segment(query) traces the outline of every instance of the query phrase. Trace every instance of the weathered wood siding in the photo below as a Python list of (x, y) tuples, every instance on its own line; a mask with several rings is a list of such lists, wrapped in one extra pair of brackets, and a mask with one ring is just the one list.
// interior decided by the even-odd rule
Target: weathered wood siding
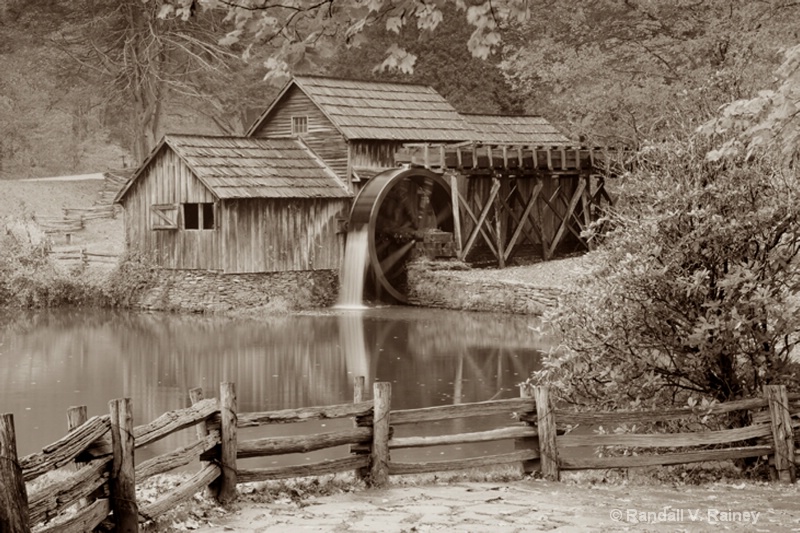
[(274, 107), (270, 114), (252, 134), (257, 137), (288, 137), (292, 135), (292, 116), (308, 116), (308, 133), (301, 136), (311, 149), (338, 175), (349, 182), (348, 169), (348, 152), (347, 141), (320, 109), (297, 87), (291, 87)]
[[(126, 236), (129, 249), (152, 255), (160, 267), (175, 269), (199, 269), (216, 270), (221, 268), (219, 240), (219, 208), (216, 214), (216, 228), (212, 230), (183, 230), (181, 203), (215, 203), (215, 197), (194, 175), (178, 156), (165, 145), (132, 186), (124, 200)], [(153, 229), (154, 217), (150, 206), (160, 204), (175, 204), (178, 208), (178, 229)]]
[(347, 216), (350, 204), (350, 199), (249, 199), (223, 202), (222, 216), (223, 256), (223, 267), (225, 272), (233, 273), (339, 269), (343, 251), (344, 235), (337, 232), (338, 227), (337, 218)]
[(385, 168), (390, 169), (398, 166), (395, 162), (395, 155), (403, 146), (403, 141), (365, 140), (355, 140), (350, 143), (351, 150), (350, 153), (351, 166), (355, 167), (378, 168)]

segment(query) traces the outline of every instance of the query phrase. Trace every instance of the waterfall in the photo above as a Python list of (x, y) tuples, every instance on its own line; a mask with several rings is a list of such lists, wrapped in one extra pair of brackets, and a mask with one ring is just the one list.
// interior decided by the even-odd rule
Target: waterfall
[(341, 269), (339, 299), (336, 308), (362, 309), (366, 307), (363, 304), (363, 294), (368, 256), (368, 228), (365, 226), (349, 231), (347, 235), (343, 264)]

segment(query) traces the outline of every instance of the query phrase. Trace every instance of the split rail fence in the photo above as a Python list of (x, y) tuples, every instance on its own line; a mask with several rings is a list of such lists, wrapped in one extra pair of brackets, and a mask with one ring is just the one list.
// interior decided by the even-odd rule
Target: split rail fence
[[(702, 407), (632, 412), (572, 412), (551, 407), (547, 387), (521, 388), (520, 398), (405, 410), (391, 410), (391, 383), (375, 382), (372, 401), (364, 400), (364, 378), (356, 378), (353, 403), (265, 412), (238, 413), (234, 383), (221, 383), (219, 398), (204, 399), (202, 389), (190, 390), (191, 407), (166, 413), (148, 424), (134, 427), (130, 398), (111, 400), (108, 415), (88, 417), (85, 406), (68, 409), (68, 435), (33, 455), (17, 458), (13, 414), (0, 414), (0, 521), (4, 532), (60, 532), (90, 531), (105, 521), (119, 532), (137, 532), (140, 524), (154, 519), (205, 488), (222, 504), (234, 500), (238, 483), (321, 475), (352, 471), (371, 486), (384, 486), (391, 475), (447, 471), (505, 464), (520, 464), (526, 472), (540, 470), (545, 479), (558, 480), (562, 470), (622, 468), (713, 461), (769, 456), (779, 481), (795, 482), (796, 451), (795, 429), (800, 427), (800, 395), (788, 395), (785, 386), (765, 386), (764, 397)], [(577, 434), (563, 431), (565, 425), (614, 428), (622, 424), (635, 424), (729, 414), (749, 410), (751, 425), (727, 430), (686, 433), (612, 434)], [(495, 441), (512, 439), (515, 451), (487, 456), (435, 462), (399, 462), (391, 460), (391, 451), (398, 449)], [(507, 425), (486, 431), (434, 436), (394, 436), (394, 427), (488, 415), (504, 415)], [(300, 436), (287, 436), (239, 440), (238, 429), (325, 419), (353, 419), (350, 429)], [(157, 501), (138, 504), (135, 484), (151, 477), (200, 460), (199, 471)], [(296, 466), (238, 468), (237, 459), (300, 453), (350, 445), (347, 457)], [(134, 450), (194, 425), (197, 440), (174, 451), (134, 464)], [(581, 446), (635, 449), (639, 455), (596, 456), (568, 454), (569, 448)], [(27, 484), (58, 468), (71, 472), (53, 483), (40, 480), (29, 494)], [(662, 453), (662, 449), (691, 448), (687, 451)]]

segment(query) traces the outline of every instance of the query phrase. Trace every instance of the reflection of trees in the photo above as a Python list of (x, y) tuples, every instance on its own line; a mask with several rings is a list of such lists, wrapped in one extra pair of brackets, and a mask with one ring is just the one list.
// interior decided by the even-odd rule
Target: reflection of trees
[[(517, 386), (538, 363), (539, 351), (549, 343), (530, 328), (530, 320), (479, 314), (393, 308), (335, 315), (293, 316), (247, 320), (190, 315), (62, 310), (21, 314), (0, 322), (0, 351), (4, 363), (0, 368), (0, 408), (17, 414), (20, 437), (37, 425), (36, 441), (28, 439), (21, 454), (31, 453), (30, 443), (40, 446), (63, 436), (68, 405), (86, 404), (90, 415), (107, 413), (109, 400), (125, 396), (133, 398), (135, 424), (147, 423), (166, 411), (187, 406), (189, 388), (202, 386), (207, 397), (217, 396), (220, 381), (235, 381), (241, 411), (256, 411), (351, 402), (353, 377), (364, 374), (370, 383), (377, 379), (393, 381), (393, 407), (406, 408), (486, 400), (496, 396), (517, 396)], [(136, 456), (140, 458), (184, 444), (181, 436), (170, 439)]]
[(406, 321), (377, 313), (367, 317), (366, 343), (371, 349), (372, 361), (371, 366), (378, 379), (392, 381), (394, 390), (393, 397), (404, 403), (392, 402), (399, 408), (410, 408), (451, 403), (471, 402), (518, 395), (517, 386), (538, 365), (541, 354), (553, 345), (553, 339), (538, 332), (531, 318), (508, 315), (493, 315), (435, 310), (416, 310)]

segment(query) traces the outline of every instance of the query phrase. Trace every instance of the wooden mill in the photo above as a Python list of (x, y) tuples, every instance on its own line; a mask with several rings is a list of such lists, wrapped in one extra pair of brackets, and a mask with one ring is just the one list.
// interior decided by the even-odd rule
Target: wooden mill
[(243, 137), (166, 136), (115, 199), (125, 206), (128, 247), (155, 254), (160, 267), (173, 270), (205, 270), (223, 273), (339, 272), (345, 229), (367, 228), (371, 272), (377, 291), (405, 303), (407, 263), (417, 256), (453, 257), (470, 262), (493, 262), (501, 268), (517, 259), (550, 259), (559, 253), (591, 247), (582, 234), (611, 198), (604, 187), (614, 155), (605, 150), (578, 148), (543, 117), (461, 114), (432, 88), (416, 84), (345, 80), (312, 76), (293, 77)]
[(379, 286), (399, 302), (406, 302), (406, 263), (419, 255), (434, 257), (455, 257), (463, 261), (489, 256), (503, 269), (514, 257), (538, 257), (544, 260), (552, 259), (559, 250), (591, 249), (591, 244), (582, 233), (612, 200), (605, 187), (605, 178), (611, 174), (611, 162), (617, 155), (604, 150), (561, 146), (536, 146), (470, 143), (466, 144), (412, 144), (397, 153), (397, 158), (404, 166), (375, 176), (355, 199), (350, 227), (367, 227), (371, 272)]

